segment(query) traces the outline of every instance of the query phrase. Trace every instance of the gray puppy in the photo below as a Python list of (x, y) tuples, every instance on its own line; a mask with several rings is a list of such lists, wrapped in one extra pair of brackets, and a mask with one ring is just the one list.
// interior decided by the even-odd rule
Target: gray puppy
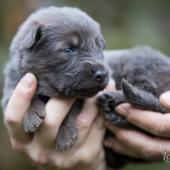
[[(127, 102), (138, 108), (164, 113), (169, 113), (170, 110), (162, 106), (159, 101), (159, 96), (164, 92), (170, 90), (170, 60), (167, 56), (163, 54), (158, 51), (154, 50), (149, 47), (138, 47), (126, 50), (114, 51), (108, 51), (104, 54), (108, 64), (108, 68), (110, 68), (111, 75), (116, 83), (116, 87), (117, 91), (111, 92), (106, 92), (102, 94), (98, 97), (98, 104), (107, 119), (113, 122), (113, 124), (126, 128), (137, 128), (128, 123), (124, 118), (117, 114), (115, 109), (119, 104)], [(136, 159), (132, 158), (122, 155), (114, 153), (110, 150), (106, 148), (106, 155), (108, 166), (120, 168), (130, 162), (144, 162), (144, 160)], [(108, 131), (105, 137), (113, 137), (113, 134)]]
[[(64, 8), (50, 7), (39, 11), (31, 15), (21, 27), (17, 33), (11, 45), (10, 53), (11, 57), (9, 62), (5, 70), (5, 84), (3, 100), (3, 109), (5, 110), (8, 101), (12, 93), (18, 82), (25, 73), (30, 72), (34, 73), (38, 80), (38, 89), (30, 107), (23, 121), (23, 127), (27, 133), (34, 133), (42, 123), (45, 116), (45, 111), (44, 107), (49, 98), (57, 96), (67, 97), (73, 97), (77, 98), (64, 122), (60, 129), (56, 139), (56, 146), (60, 151), (64, 151), (70, 148), (74, 143), (77, 138), (77, 131), (75, 127), (75, 118), (82, 108), (84, 99), (94, 95), (108, 84), (108, 68), (110, 71), (110, 75), (116, 82), (116, 86), (119, 91), (113, 92), (108, 92), (100, 95), (97, 101), (100, 108), (105, 114), (106, 118), (110, 120), (115, 124), (121, 126), (129, 125), (126, 121), (116, 113), (115, 108), (119, 103), (128, 102), (137, 107), (148, 109), (164, 113), (169, 111), (160, 105), (158, 98), (161, 93), (165, 91), (170, 90), (169, 86), (170, 82), (170, 60), (164, 55), (159, 52), (146, 47), (142, 47), (116, 52), (105, 52), (107, 64), (104, 61), (103, 49), (105, 45), (102, 35), (101, 36), (99, 25), (86, 14), (78, 9), (72, 8)], [(114, 153), (106, 149), (106, 157), (108, 165), (112, 167), (120, 167), (131, 161), (139, 162), (142, 160), (133, 159)]]
[(10, 50), (10, 60), (5, 70), (5, 84), (3, 100), (3, 109), (5, 110), (8, 101), (12, 93), (18, 82), (25, 73), (32, 72), (37, 77), (38, 83), (38, 88), (31, 105), (23, 121), (23, 128), (28, 133), (34, 133), (43, 122), (45, 115), (45, 105), (49, 98), (58, 96), (67, 97), (72, 97), (77, 98), (63, 124), (59, 131), (56, 141), (56, 148), (62, 151), (69, 149), (77, 138), (77, 130), (75, 126), (75, 118), (80, 111), (83, 104), (83, 98), (92, 96), (107, 86), (108, 78), (108, 72), (103, 63), (103, 48), (105, 47), (105, 43), (100, 31), (100, 27), (99, 24), (86, 14), (78, 9), (65, 7), (61, 8), (53, 7), (49, 7), (40, 10), (34, 13), (22, 24), (12, 42)]

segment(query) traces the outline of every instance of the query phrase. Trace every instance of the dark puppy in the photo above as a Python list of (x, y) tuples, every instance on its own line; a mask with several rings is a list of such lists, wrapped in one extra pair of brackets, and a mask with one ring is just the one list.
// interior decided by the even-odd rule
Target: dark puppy
[(38, 80), (38, 89), (26, 116), (23, 121), (23, 128), (28, 133), (34, 133), (42, 123), (46, 113), (44, 107), (49, 98), (58, 96), (67, 97), (72, 97), (77, 98), (76, 102), (73, 105), (60, 130), (56, 140), (56, 148), (62, 151), (69, 149), (77, 138), (77, 130), (75, 126), (75, 118), (80, 111), (83, 104), (83, 98), (93, 96), (107, 85), (108, 79), (108, 73), (103, 63), (103, 49), (105, 45), (103, 38), (101, 34), (99, 24), (86, 14), (78, 9), (74, 8), (66, 8), (49, 7), (40, 10), (31, 15), (20, 28), (12, 42), (10, 50), (11, 58), (5, 70), (5, 84), (3, 100), (3, 109), (5, 110), (6, 105), (12, 92), (23, 75), (28, 72), (35, 74)]
[[(99, 25), (86, 14), (77, 9), (71, 8), (62, 8), (50, 7), (39, 11), (30, 16), (24, 24), (20, 28), (12, 43), (10, 51), (11, 58), (5, 70), (5, 84), (3, 100), (3, 107), (4, 111), (12, 92), (23, 75), (27, 72), (31, 72), (35, 74), (38, 80), (38, 89), (26, 116), (23, 122), (23, 126), (26, 132), (30, 133), (34, 133), (38, 127), (42, 124), (45, 114), (44, 107), (49, 98), (57, 96), (68, 97), (75, 97), (77, 99), (63, 123), (56, 140), (56, 146), (59, 150), (64, 151), (72, 146), (77, 137), (77, 131), (75, 127), (75, 118), (81, 109), (83, 103), (83, 99), (94, 95), (105, 87), (108, 81), (108, 72), (104, 65), (103, 58), (103, 54), (104, 42), (100, 30)], [(158, 98), (161, 93), (165, 91), (170, 90), (169, 86), (170, 82), (170, 61), (163, 54), (149, 48), (136, 48), (117, 52), (105, 52), (105, 58), (108, 63), (112, 78), (116, 80), (116, 86), (119, 91), (106, 93), (98, 97), (98, 103), (107, 118), (117, 125), (127, 125), (127, 122), (115, 112), (115, 108), (119, 103), (128, 102), (137, 107), (148, 109), (164, 113), (168, 111), (160, 105)], [(113, 167), (119, 167), (124, 165), (130, 161), (141, 161), (133, 159), (114, 153), (107, 149), (106, 155), (109, 165)]]
[[(168, 57), (161, 53), (148, 47), (137, 47), (132, 49), (119, 51), (109, 51), (104, 54), (108, 63), (108, 67), (110, 68), (111, 76), (115, 80), (116, 84), (116, 89), (119, 91), (111, 92), (106, 92), (99, 96), (98, 103), (101, 109), (105, 113), (105, 117), (113, 122), (113, 124), (123, 127), (130, 128), (135, 128), (127, 122), (124, 118), (120, 116), (116, 113), (115, 108), (119, 104), (127, 102), (138, 108), (164, 113), (170, 112), (169, 110), (160, 105), (159, 98), (160, 94), (166, 91), (170, 90), (170, 60)], [(108, 163), (111, 167), (121, 167), (130, 162), (142, 162), (142, 160), (136, 159), (132, 159), (128, 157), (114, 153), (110, 150), (106, 150), (106, 155)]]

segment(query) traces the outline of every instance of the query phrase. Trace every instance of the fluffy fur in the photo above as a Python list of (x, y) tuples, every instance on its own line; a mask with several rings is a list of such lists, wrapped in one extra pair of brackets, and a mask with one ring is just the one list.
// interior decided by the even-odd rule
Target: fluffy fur
[[(164, 54), (147, 47), (140, 47), (128, 50), (114, 51), (109, 51), (105, 52), (105, 61), (103, 55), (104, 41), (100, 31), (99, 25), (85, 13), (75, 8), (65, 8), (49, 7), (38, 11), (31, 15), (23, 24), (18, 31), (12, 42), (10, 50), (10, 60), (5, 69), (5, 84), (2, 104), (4, 111), (11, 95), (18, 82), (25, 73), (30, 72), (34, 73), (38, 80), (38, 86), (36, 94), (28, 111), (23, 121), (23, 127), (27, 133), (34, 133), (42, 123), (46, 113), (44, 107), (49, 98), (57, 96), (67, 97), (73, 97), (77, 98), (61, 127), (55, 143), (56, 148), (62, 151), (69, 149), (74, 143), (77, 138), (77, 130), (75, 127), (75, 118), (80, 111), (83, 105), (84, 99), (94, 95), (105, 87), (108, 81), (108, 69), (111, 76), (116, 82), (117, 91), (102, 94), (98, 99), (98, 105), (105, 114), (105, 117), (110, 120), (115, 124), (121, 126), (130, 125), (114, 111), (115, 107), (119, 104), (124, 102), (128, 102), (137, 107), (158, 111), (164, 113), (168, 111), (160, 105), (158, 98), (161, 93), (165, 91), (170, 90), (169, 86), (170, 82), (170, 60)], [(108, 165), (112, 167), (120, 167), (131, 161), (135, 161), (140, 162), (141, 160), (134, 159), (118, 154), (106, 149), (106, 156)]]
[(5, 85), (2, 105), (4, 110), (10, 97), (12, 92), (23, 75), (28, 72), (32, 73), (37, 77), (38, 83), (37, 91), (32, 101), (32, 103), (23, 121), (23, 128), (28, 133), (34, 133), (43, 122), (45, 115), (45, 105), (49, 98), (59, 96), (68, 98), (69, 97), (77, 98), (63, 124), (59, 131), (55, 144), (57, 149), (64, 151), (70, 148), (74, 143), (77, 138), (77, 130), (75, 126), (75, 118), (80, 111), (85, 97), (91, 97), (106, 86), (108, 81), (108, 73), (103, 63), (103, 50), (105, 43), (101, 34), (99, 24), (85, 13), (78, 9), (65, 7), (61, 8), (53, 7), (47, 7), (49, 8), (42, 9), (32, 14), (22, 25), (19, 29), (12, 42), (10, 49), (10, 60), (5, 69)]
[[(170, 85), (170, 59), (165, 55), (149, 47), (138, 47), (126, 50), (114, 51), (106, 51), (105, 55), (111, 74), (116, 83), (116, 87), (117, 91), (113, 92), (106, 92), (98, 97), (98, 104), (107, 119), (112, 121), (114, 125), (120, 126), (126, 128), (136, 128), (131, 125), (122, 117), (116, 113), (115, 108), (119, 104), (127, 102), (138, 108), (164, 113), (168, 113), (170, 111), (164, 107), (160, 105), (159, 98), (160, 94), (166, 91), (170, 90), (169, 83)], [(122, 155), (114, 153), (110, 150), (106, 148), (106, 155), (108, 166), (120, 168), (130, 162), (144, 162), (144, 160), (136, 159), (132, 158)], [(113, 136), (108, 131), (106, 137)]]

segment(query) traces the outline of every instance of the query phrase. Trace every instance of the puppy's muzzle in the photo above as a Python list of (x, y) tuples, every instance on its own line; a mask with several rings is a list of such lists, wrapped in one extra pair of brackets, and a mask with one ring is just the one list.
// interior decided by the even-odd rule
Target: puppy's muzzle
[(94, 73), (94, 78), (97, 83), (101, 83), (105, 82), (105, 80), (107, 77), (107, 72), (102, 70), (97, 70), (95, 74)]
[(103, 85), (101, 84), (106, 84), (108, 80), (108, 71), (105, 67), (104, 65), (98, 64), (96, 65), (94, 65), (93, 68), (93, 77), (95, 82), (100, 85), (100, 84)]

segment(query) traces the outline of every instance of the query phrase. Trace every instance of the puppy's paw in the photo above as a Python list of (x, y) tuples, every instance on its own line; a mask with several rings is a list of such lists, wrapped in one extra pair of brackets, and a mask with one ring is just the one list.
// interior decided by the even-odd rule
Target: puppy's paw
[(113, 123), (114, 125), (122, 127), (123, 126), (127, 124), (128, 123), (126, 119), (123, 117), (119, 115), (115, 112), (111, 112), (106, 114), (105, 113), (105, 118)]
[[(24, 118), (23, 123), (23, 127), (26, 133), (34, 133), (39, 127), (42, 123), (44, 119), (44, 117), (45, 116), (41, 117), (35, 112), (28, 112), (26, 116)], [(42, 114), (44, 115), (46, 114)]]
[(115, 91), (113, 92), (105, 92), (98, 96), (97, 101), (98, 106), (100, 107), (103, 112), (107, 113), (114, 112), (116, 106), (117, 106), (122, 103), (126, 102), (126, 100), (123, 93), (121, 92), (123, 91)]
[(55, 145), (56, 149), (62, 152), (64, 152), (70, 149), (73, 145), (77, 139), (78, 137), (78, 133), (76, 127), (72, 126), (68, 127), (70, 126), (62, 126), (57, 136)]
[(98, 96), (97, 101), (97, 103), (101, 110), (105, 113), (111, 113), (109, 112), (114, 111), (114, 97), (112, 92), (106, 92)]
[(97, 100), (97, 103), (101, 110), (103, 112), (106, 119), (111, 121), (114, 125), (120, 126), (124, 126), (127, 122), (126, 119), (116, 113), (115, 109), (116, 107), (117, 106), (122, 103), (126, 102), (126, 100), (122, 92), (123, 91), (117, 91), (113, 92), (106, 92), (100, 95), (99, 96)]

